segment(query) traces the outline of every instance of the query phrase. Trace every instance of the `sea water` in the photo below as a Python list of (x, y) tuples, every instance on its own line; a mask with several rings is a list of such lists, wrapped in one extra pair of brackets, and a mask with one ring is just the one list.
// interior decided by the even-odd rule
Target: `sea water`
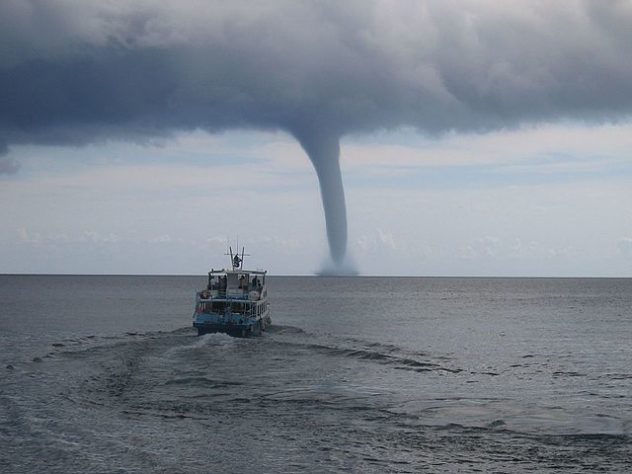
[(191, 326), (195, 290), (205, 285), (205, 277), (39, 276), (0, 276), (0, 473), (94, 473), (428, 472), (629, 472), (632, 467), (632, 279), (499, 279), (336, 277), (268, 277), (273, 325), (261, 338), (238, 339), (219, 334), (198, 337)]

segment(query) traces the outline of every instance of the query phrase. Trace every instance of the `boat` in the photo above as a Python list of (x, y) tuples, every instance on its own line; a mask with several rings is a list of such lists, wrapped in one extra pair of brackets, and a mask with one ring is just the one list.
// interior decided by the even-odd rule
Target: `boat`
[(266, 279), (266, 270), (247, 270), (242, 267), (245, 255), (243, 247), (241, 257), (237, 254), (233, 255), (232, 247), (229, 247), (230, 269), (212, 270), (208, 273), (208, 282), (206, 288), (196, 292), (195, 309), (193, 316), (193, 325), (198, 331), (198, 335), (210, 333), (224, 333), (237, 337), (246, 337), (259, 335), (271, 325), (270, 308), (267, 296)]

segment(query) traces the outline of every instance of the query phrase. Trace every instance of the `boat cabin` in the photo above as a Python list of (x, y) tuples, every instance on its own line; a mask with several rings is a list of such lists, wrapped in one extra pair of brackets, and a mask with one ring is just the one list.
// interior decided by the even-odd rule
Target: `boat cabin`
[(261, 296), (265, 286), (266, 271), (237, 270), (239, 271), (211, 270), (208, 275), (208, 280), (207, 289), (201, 293), (203, 299), (213, 298), (250, 299), (258, 299), (257, 296)]
[(227, 312), (257, 317), (266, 312), (268, 308), (267, 301), (264, 301), (266, 294), (265, 285), (266, 271), (236, 270), (231, 271), (223, 270), (211, 270), (208, 275), (207, 289), (198, 292), (198, 312), (223, 314)]

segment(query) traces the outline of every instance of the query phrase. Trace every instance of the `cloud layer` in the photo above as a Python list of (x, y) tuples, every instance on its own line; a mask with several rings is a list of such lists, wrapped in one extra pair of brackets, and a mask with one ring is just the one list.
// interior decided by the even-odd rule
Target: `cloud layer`
[(490, 1), (338, 1), (299, 2), (275, 0), (266, 2), (182, 0), (178, 1), (5, 0), (0, 6), (0, 137), (5, 146), (15, 143), (77, 143), (113, 137), (140, 138), (181, 129), (201, 128), (211, 130), (239, 127), (280, 128), (293, 132), (316, 129), (336, 137), (352, 132), (409, 125), (431, 133), (449, 130), (485, 130), (525, 122), (563, 118), (594, 120), (615, 119), (628, 116), (632, 108), (632, 3), (625, 1), (518, 1), (507, 4)]

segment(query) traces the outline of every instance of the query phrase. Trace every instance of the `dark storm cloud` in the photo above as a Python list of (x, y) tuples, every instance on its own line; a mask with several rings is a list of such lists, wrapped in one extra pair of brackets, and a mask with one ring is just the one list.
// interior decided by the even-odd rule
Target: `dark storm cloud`
[(632, 106), (632, 2), (502, 2), (337, 2), (264, 2), (160, 1), (118, 2), (7, 0), (0, 7), (0, 135), (6, 144), (45, 141), (88, 141), (101, 136), (159, 134), (165, 131), (198, 127), (212, 130), (233, 127), (282, 128), (291, 131), (317, 129), (339, 136), (350, 132), (410, 125), (426, 131), (479, 130), (510, 126), (520, 122), (562, 118), (609, 119), (628, 115)]
[[(626, 1), (393, 1), (210, 1), (196, 0), (166, 1), (4, 0), (0, 5), (0, 146), (24, 143), (81, 143), (112, 138), (136, 139), (196, 128), (215, 130), (238, 127), (287, 130), (299, 140), (318, 171), (325, 208), (345, 206), (338, 170), (318, 164), (326, 159), (337, 167), (339, 138), (348, 133), (410, 125), (428, 133), (465, 130), (483, 131), (530, 122), (564, 119), (615, 120), (628, 117), (632, 108), (632, 2)], [(346, 219), (343, 214), (327, 217), (328, 231)], [(330, 231), (330, 240), (347, 236), (345, 232)], [(344, 245), (339, 244), (337, 254), (344, 254)], [(328, 192), (337, 198), (328, 203)]]

